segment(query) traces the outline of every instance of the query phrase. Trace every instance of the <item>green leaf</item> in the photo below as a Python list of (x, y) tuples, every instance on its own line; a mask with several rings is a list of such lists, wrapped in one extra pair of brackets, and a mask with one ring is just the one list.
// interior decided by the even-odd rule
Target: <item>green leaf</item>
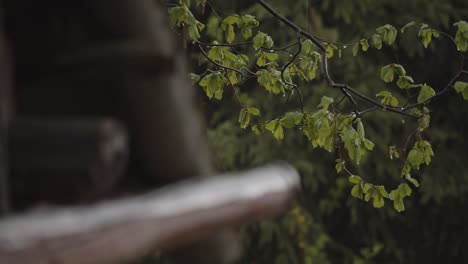
[(364, 192), (363, 192), (361, 184), (357, 184), (355, 185), (354, 185), (351, 191), (351, 194), (352, 196), (362, 200), (363, 198), (364, 200)]
[(259, 116), (260, 114), (260, 110), (258, 108), (252, 107), (248, 107), (247, 110), (247, 112), (254, 116)]
[(390, 45), (395, 41), (398, 33), (397, 32), (396, 28), (391, 25), (387, 24), (383, 26), (376, 29), (376, 32), (382, 36), (382, 39), (385, 44)]
[(343, 169), (344, 161), (341, 160), (341, 159), (337, 159), (336, 158), (335, 163), (336, 161), (335, 168), (337, 172), (337, 173), (341, 173), (342, 169)]
[(230, 15), (223, 19), (221, 23), (221, 27), (224, 31), (225, 30), (229, 27), (227, 26), (231, 26), (239, 21), (240, 18), (239, 15), (235, 14), (234, 15)]
[(198, 40), (200, 38), (200, 34), (197, 26), (193, 25), (187, 25), (188, 36), (190, 40)]
[(378, 97), (382, 97), (381, 99), (381, 103), (387, 105), (393, 106), (394, 107), (398, 106), (399, 103), (397, 98), (393, 96), (390, 92), (386, 91), (382, 91), (375, 95)]
[(401, 76), (404, 75), (406, 75), (406, 71), (402, 65), (398, 64), (392, 64), (392, 66), (394, 70), (395, 73)]
[(363, 140), (364, 146), (367, 150), (372, 151), (374, 147), (374, 143), (367, 139), (365, 139)]
[(310, 39), (308, 39), (302, 42), (301, 52), (306, 55), (307, 55), (314, 51), (314, 45)]
[(274, 137), (278, 140), (282, 140), (284, 137), (283, 127), (280, 125), (279, 124), (274, 132)]
[(285, 114), (285, 116), (280, 119), (280, 122), (283, 127), (288, 128), (292, 128), (295, 126), (300, 124), (302, 120), (303, 116), (304, 115), (300, 112), (289, 112)]
[(356, 175), (351, 175), (351, 177), (350, 175), (348, 179), (349, 181), (350, 182), (356, 184), (358, 184), (362, 182), (362, 181), (361, 177), (360, 177)]
[(278, 119), (273, 119), (275, 120), (272, 120), (266, 123), (265, 128), (267, 130), (272, 132), (274, 131), (276, 126), (278, 122)]
[(214, 96), (214, 98), (219, 100), (222, 98), (223, 86), (229, 81), (219, 72), (216, 72), (205, 75), (198, 84), (204, 89), (204, 90), (206, 94), (211, 100)]
[(257, 50), (261, 48), (264, 45), (266, 34), (260, 31), (259, 31), (255, 37), (253, 39), (253, 46), (255, 50)]
[(419, 182), (414, 178), (412, 178), (410, 174), (406, 174), (405, 177), (405, 179), (412, 183), (415, 187), (419, 187)]
[(357, 122), (357, 132), (360, 138), (363, 139), (365, 138), (365, 133), (364, 129), (363, 124), (360, 118), (358, 118), (356, 122)]
[(379, 194), (383, 197), (387, 197), (388, 195), (387, 191), (386, 191), (384, 186), (380, 185), (376, 186), (373, 187), (379, 192)]
[(381, 68), (381, 75), (380, 73), (381, 78), (383, 81), (388, 83), (393, 81), (394, 77), (394, 70), (391, 64), (390, 64)]
[(221, 62), (220, 63), (224, 60), (224, 50), (222, 47), (218, 46), (214, 46), (209, 50), (207, 54), (209, 58), (217, 62)]
[(229, 71), (228, 76), (229, 82), (233, 85), (237, 84), (238, 82), (237, 73), (234, 71)]
[(411, 166), (411, 167), (419, 169), (420, 164), (424, 163), (423, 162), (424, 156), (422, 152), (418, 149), (416, 148), (412, 148), (414, 149), (411, 149), (407, 156), (407, 161)]
[(363, 189), (364, 193), (370, 192), (369, 191), (372, 187), (372, 185), (368, 183), (365, 183), (363, 187)]
[(421, 85), (421, 89), (418, 96), (417, 101), (418, 103), (422, 103), (426, 101), (435, 95), (435, 91), (429, 86), (425, 84), (423, 85)]
[(278, 140), (282, 140), (284, 137), (283, 129), (278, 119), (276, 119), (269, 122), (265, 125), (265, 129), (273, 133), (274, 137)]
[(401, 212), (405, 210), (405, 207), (402, 199), (397, 199), (399, 200), (394, 200), (394, 209), (399, 212)]
[(385, 202), (384, 201), (383, 197), (379, 194), (375, 194), (373, 197), (373, 205), (375, 208), (379, 208), (383, 207)]
[(270, 48), (273, 46), (273, 42), (272, 38), (268, 35), (260, 31), (259, 31), (255, 37), (253, 39), (253, 46), (255, 50), (257, 50), (264, 46), (264, 47), (269, 48)]
[(234, 24), (239, 20), (239, 16), (237, 15), (230, 15), (228, 16), (222, 20), (221, 24), (221, 28), (225, 33), (225, 37), (227, 42), (230, 43), (234, 40), (235, 35), (234, 28)]
[(458, 27), (455, 37), (455, 42), (459, 51), (466, 52), (468, 49), (468, 23), (465, 21), (460, 21), (453, 24)]
[(333, 103), (334, 101), (334, 99), (330, 97), (324, 96), (321, 99), (321, 101), (319, 105), (318, 104), (318, 108), (324, 109), (324, 110), (328, 109), (329, 105)]
[(264, 42), (264, 44), (266, 48), (270, 48), (273, 47), (274, 43), (272, 39), (269, 35), (266, 35)]
[(397, 86), (402, 89), (406, 89), (411, 87), (411, 83), (412, 85), (414, 82), (414, 81), (410, 76), (402, 75), (403, 76), (399, 76), (399, 78), (397, 82)]
[(169, 18), (171, 25), (181, 25), (185, 19), (186, 15), (186, 11), (183, 7), (179, 6), (176, 7), (168, 8)]
[(241, 30), (241, 34), (244, 39), (249, 39), (251, 36), (252, 38), (252, 28), (257, 27), (258, 27), (259, 23), (254, 16), (250, 15), (244, 15), (237, 21), (237, 25)]
[(412, 191), (408, 184), (407, 183), (403, 183), (399, 185), (400, 193), (400, 195), (404, 197), (409, 196), (411, 195)]
[(309, 81), (314, 79), (316, 76), (316, 71), (318, 67), (318, 63), (320, 59), (320, 55), (316, 52), (312, 52), (311, 55), (313, 56), (304, 56), (300, 62), (299, 64), (300, 68), (306, 72), (309, 79)]
[(326, 42), (324, 44), (327, 50), (327, 58), (332, 58), (334, 54), (334, 50), (337, 50), (338, 49), (336, 45)]
[(468, 83), (459, 81), (455, 83), (454, 87), (457, 93), (460, 93), (462, 95), (464, 100), (468, 100)]
[(246, 108), (242, 108), (240, 112), (239, 119), (240, 120), (238, 120), (242, 129), (244, 129), (248, 126), (250, 122), (250, 118), (251, 118), (249, 113), (248, 112)]
[(389, 195), (389, 199), (394, 201), (394, 208), (399, 212), (405, 211), (405, 207), (403, 201), (404, 198), (411, 195), (412, 190), (411, 189), (408, 185), (407, 183), (403, 183), (399, 185), (397, 189), (391, 191)]
[(377, 50), (380, 50), (382, 47), (382, 35), (378, 34), (374, 34), (372, 37), (372, 43)]
[(368, 40), (366, 39), (361, 39), (360, 42), (362, 49), (364, 52), (368, 50), (369, 46)]
[(269, 69), (271, 70), (263, 69), (257, 72), (258, 77), (257, 78), (258, 83), (266, 89), (266, 90), (275, 94), (279, 94), (280, 92), (284, 92), (284, 88), (282, 83), (280, 79), (281, 77), (281, 72), (275, 69)]
[(359, 50), (360, 46), (360, 44), (358, 43), (354, 45), (352, 52), (353, 52), (353, 56), (356, 56)]
[(438, 38), (439, 36), (439, 32), (436, 31), (436, 30), (429, 28), (427, 24), (422, 24), (418, 33), (418, 37), (419, 35), (425, 48), (427, 48), (430, 43), (432, 39), (432, 37)]
[(424, 162), (427, 166), (431, 161), (431, 157), (434, 156), (434, 152), (433, 152), (431, 144), (427, 141), (423, 140), (419, 140), (421, 141), (416, 142), (416, 147), (420, 149), (423, 153), (424, 157)]
[(252, 29), (250, 28), (242, 28), (241, 30), (241, 34), (244, 39), (249, 39), (252, 35)]

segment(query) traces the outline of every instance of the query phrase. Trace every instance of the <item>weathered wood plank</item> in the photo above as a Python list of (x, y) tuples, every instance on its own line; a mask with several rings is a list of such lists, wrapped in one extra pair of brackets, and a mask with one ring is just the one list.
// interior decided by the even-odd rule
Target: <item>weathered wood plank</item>
[(183, 182), (143, 196), (105, 202), (89, 207), (72, 208), (31, 213), (8, 218), (0, 222), (0, 263), (19, 264), (38, 264), (53, 263), (82, 264), (122, 262), (157, 249), (169, 249), (189, 241), (199, 240), (224, 228), (234, 226), (244, 222), (279, 213), (290, 203), (299, 184), (299, 178), (295, 170), (288, 166), (282, 164), (268, 166), (239, 174), (208, 178), (199, 181)]

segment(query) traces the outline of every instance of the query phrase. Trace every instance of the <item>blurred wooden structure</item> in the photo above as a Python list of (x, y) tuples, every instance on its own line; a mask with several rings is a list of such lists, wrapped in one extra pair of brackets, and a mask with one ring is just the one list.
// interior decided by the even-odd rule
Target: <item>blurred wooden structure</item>
[[(132, 258), (159, 249), (174, 249), (179, 263), (230, 263), (236, 255), (226, 249), (237, 247), (229, 227), (280, 212), (292, 198), (299, 179), (294, 171), (283, 166), (270, 167), (241, 176), (216, 176), (204, 134), (204, 126), (194, 102), (194, 94), (188, 81), (184, 54), (175, 42), (164, 20), (164, 11), (152, 0), (94, 0), (72, 1), (46, 0), (2, 0), (0, 10), (0, 263), (111, 263)], [(46, 204), (41, 213), (33, 210)], [(211, 254), (198, 254), (199, 248)], [(51, 209), (51, 205), (60, 205), (60, 209)]]
[(122, 262), (152, 251), (170, 249), (185, 243), (202, 238), (214, 232), (249, 221), (274, 215), (282, 211), (290, 202), (298, 185), (299, 178), (294, 170), (284, 165), (271, 165), (241, 174), (221, 176), (210, 179), (179, 183), (145, 195), (100, 203), (93, 206), (36, 212), (6, 219), (0, 222), (0, 263), (18, 264), (29, 263), (66, 263), (79, 264), (98, 263), (102, 264)]

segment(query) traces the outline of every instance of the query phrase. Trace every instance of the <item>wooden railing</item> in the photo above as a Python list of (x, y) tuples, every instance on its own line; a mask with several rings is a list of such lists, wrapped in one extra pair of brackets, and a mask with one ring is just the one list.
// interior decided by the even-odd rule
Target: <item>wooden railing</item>
[(99, 264), (121, 262), (151, 251), (171, 249), (181, 244), (207, 236), (225, 228), (236, 226), (245, 222), (275, 215), (283, 210), (290, 203), (299, 184), (299, 178), (295, 170), (284, 164), (275, 164), (240, 173), (225, 175), (194, 181), (187, 181), (175, 184), (145, 195), (103, 202), (92, 206), (58, 209), (47, 209), (42, 212), (35, 212), (9, 217), (0, 221), (0, 263), (18, 264), (35, 263)]

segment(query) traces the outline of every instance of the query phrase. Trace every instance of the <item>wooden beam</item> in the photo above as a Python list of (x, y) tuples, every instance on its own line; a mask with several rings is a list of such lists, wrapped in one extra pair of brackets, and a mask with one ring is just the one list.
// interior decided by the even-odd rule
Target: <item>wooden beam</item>
[(52, 210), (43, 212), (33, 212), (8, 218), (0, 221), (0, 263), (19, 264), (43, 264), (47, 263), (92, 264), (121, 263), (152, 251), (170, 249), (189, 241), (199, 240), (222, 229), (264, 217), (271, 216), (283, 211), (293, 198), (295, 191), (299, 184), (299, 178), (295, 170), (285, 164), (275, 164), (242, 173), (185, 182), (170, 186), (146, 195), (118, 200), (103, 202), (94, 206)]

